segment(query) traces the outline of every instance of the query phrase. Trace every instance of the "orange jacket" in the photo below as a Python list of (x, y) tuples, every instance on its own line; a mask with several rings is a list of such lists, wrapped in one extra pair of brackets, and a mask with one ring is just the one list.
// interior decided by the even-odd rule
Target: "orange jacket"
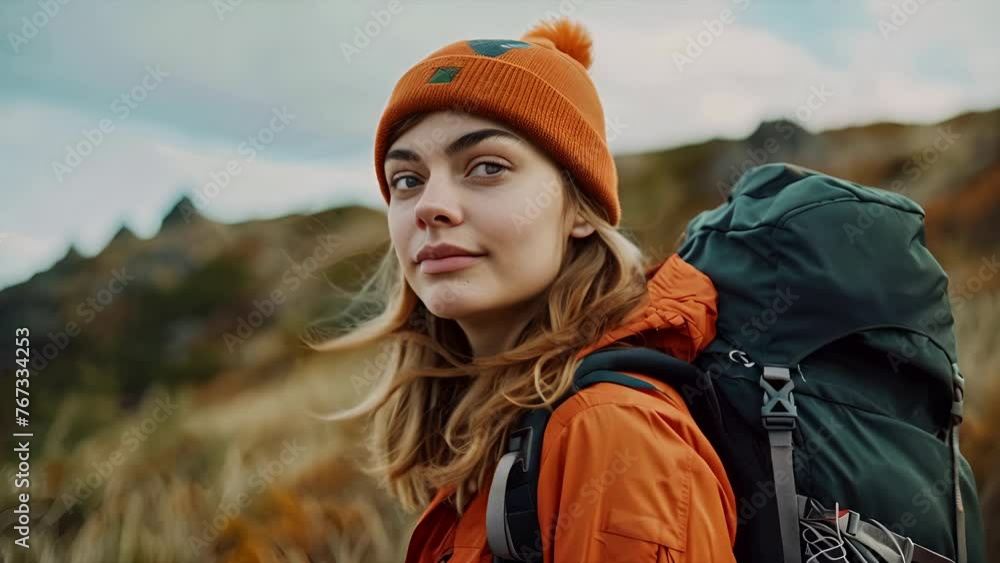
[[(699, 563), (735, 561), (732, 551), (736, 530), (736, 503), (719, 457), (694, 422), (679, 392), (647, 375), (630, 373), (657, 386), (668, 395), (601, 382), (586, 388), (560, 405), (554, 412), (544, 434), (538, 492), (538, 516), (544, 532), (546, 523), (553, 533), (543, 533), (544, 563), (610, 562)], [(708, 278), (675, 255), (647, 272), (647, 285), (651, 297), (649, 307), (581, 352), (579, 357), (642, 332), (641, 343), (689, 361), (715, 336), (716, 292)], [(491, 474), (459, 520), (453, 506), (443, 501), (454, 491), (454, 486), (440, 489), (421, 517), (411, 536), (406, 563), (487, 563), (493, 560), (486, 540), (485, 515)]]

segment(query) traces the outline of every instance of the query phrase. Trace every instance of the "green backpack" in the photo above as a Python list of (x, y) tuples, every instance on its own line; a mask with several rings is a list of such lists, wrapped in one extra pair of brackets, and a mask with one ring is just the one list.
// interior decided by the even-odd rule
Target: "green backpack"
[[(899, 194), (869, 188), (789, 164), (767, 164), (745, 172), (724, 204), (702, 213), (689, 223), (680, 256), (710, 277), (719, 293), (717, 336), (692, 365), (646, 347), (600, 349), (582, 361), (572, 392), (601, 381), (642, 388), (650, 386), (621, 372), (645, 373), (671, 383), (685, 398), (694, 417), (721, 457), (737, 499), (736, 559), (742, 563), (858, 562), (985, 563), (983, 528), (972, 470), (958, 449), (958, 428), (963, 416), (964, 379), (958, 367), (946, 274), (925, 246), (922, 208)], [(486, 530), (495, 561), (541, 561), (536, 495), (541, 439), (550, 411), (530, 410), (510, 432), (508, 451), (497, 468), (489, 495)]]

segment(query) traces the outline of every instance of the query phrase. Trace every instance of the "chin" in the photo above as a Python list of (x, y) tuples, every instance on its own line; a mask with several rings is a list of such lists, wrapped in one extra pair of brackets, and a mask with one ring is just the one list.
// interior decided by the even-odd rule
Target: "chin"
[(456, 320), (469, 315), (474, 314), (480, 309), (476, 307), (472, 307), (460, 300), (456, 300), (449, 302), (439, 301), (432, 297), (424, 301), (429, 312), (437, 317), (445, 319)]
[(479, 302), (472, 295), (461, 295), (462, 289), (453, 289), (452, 284), (440, 284), (436, 287), (427, 289), (417, 294), (428, 310), (437, 317), (452, 320), (456, 320), (466, 316), (473, 315), (486, 309), (485, 304)]

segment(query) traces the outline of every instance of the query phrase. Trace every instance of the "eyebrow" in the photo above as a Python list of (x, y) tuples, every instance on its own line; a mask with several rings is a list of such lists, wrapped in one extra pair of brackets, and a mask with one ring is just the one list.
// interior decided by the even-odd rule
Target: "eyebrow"
[[(449, 157), (491, 138), (501, 138), (520, 142), (521, 138), (507, 131), (499, 129), (482, 129), (465, 134), (460, 137), (447, 146), (444, 152)], [(395, 149), (388, 152), (386, 156), (386, 163), (390, 160), (400, 160), (410, 162), (418, 162), (422, 159), (416, 152), (406, 149)]]

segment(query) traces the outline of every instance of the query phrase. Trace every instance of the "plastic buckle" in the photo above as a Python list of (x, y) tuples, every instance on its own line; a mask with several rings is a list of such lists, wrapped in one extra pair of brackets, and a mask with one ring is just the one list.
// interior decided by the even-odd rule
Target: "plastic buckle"
[(532, 442), (534, 435), (531, 427), (523, 427), (512, 432), (508, 440), (507, 453), (513, 452), (517, 453), (517, 458), (516, 463), (521, 464), (521, 472), (526, 473), (531, 463)]
[(848, 510), (848, 519), (846, 528), (845, 532), (849, 535), (853, 537), (857, 534), (860, 521), (860, 514), (852, 510)]
[(769, 430), (793, 430), (797, 425), (797, 409), (792, 393), (794, 385), (788, 368), (775, 366), (764, 366), (759, 382), (763, 392), (763, 405), (761, 409), (761, 415), (764, 427)]

